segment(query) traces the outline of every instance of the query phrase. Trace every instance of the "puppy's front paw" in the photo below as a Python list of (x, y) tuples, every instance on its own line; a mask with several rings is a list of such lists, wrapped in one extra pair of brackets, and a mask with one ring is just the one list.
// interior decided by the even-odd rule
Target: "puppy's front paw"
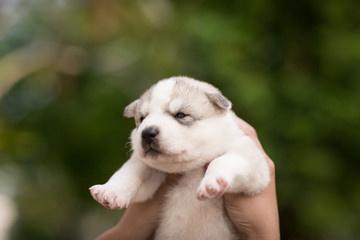
[(198, 200), (203, 200), (217, 198), (221, 197), (225, 192), (228, 187), (229, 183), (228, 182), (224, 177), (219, 177), (221, 176), (215, 177), (207, 176), (201, 181), (200, 185), (197, 190), (196, 196)]
[(128, 206), (132, 197), (129, 193), (131, 191), (122, 191), (119, 187), (115, 185), (104, 184), (102, 185), (95, 185), (89, 188), (90, 191), (93, 198), (105, 207), (111, 209), (120, 209)]

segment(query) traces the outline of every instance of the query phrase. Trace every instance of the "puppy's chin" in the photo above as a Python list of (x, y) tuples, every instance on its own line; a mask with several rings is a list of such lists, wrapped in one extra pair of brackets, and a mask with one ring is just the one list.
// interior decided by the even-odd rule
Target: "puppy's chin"
[(177, 154), (166, 152), (161, 152), (157, 150), (153, 149), (148, 149), (145, 153), (144, 151), (141, 158), (143, 162), (144, 162), (151, 167), (160, 171), (168, 173), (183, 173), (206, 165), (209, 161), (202, 159), (189, 159), (183, 156), (187, 155), (185, 151), (179, 154)]
[(135, 144), (134, 153), (145, 163), (151, 167), (158, 170), (169, 173), (181, 173), (195, 169), (203, 166), (213, 159), (207, 154), (189, 154), (194, 152), (193, 149), (181, 148), (178, 144), (175, 149), (173, 145), (169, 146), (160, 141), (154, 141), (150, 143), (143, 143), (139, 141)]

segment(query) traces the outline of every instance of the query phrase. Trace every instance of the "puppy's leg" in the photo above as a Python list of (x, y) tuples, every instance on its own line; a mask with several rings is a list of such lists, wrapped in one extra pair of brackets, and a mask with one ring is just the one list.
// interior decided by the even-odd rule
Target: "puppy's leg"
[(201, 182), (196, 194), (198, 199), (201, 200), (221, 197), (225, 192), (242, 193), (250, 195), (259, 193), (267, 186), (270, 180), (269, 172), (265, 157), (253, 143), (248, 141), (248, 139), (244, 139), (240, 142), (241, 146), (236, 147), (235, 150), (229, 152), (213, 160), (209, 165)]
[(152, 197), (155, 192), (165, 178), (165, 174), (157, 171), (150, 168), (141, 161), (132, 156), (109, 180), (108, 182), (102, 185), (93, 185), (90, 189), (93, 198), (105, 207), (112, 209), (120, 209), (128, 206), (130, 202), (137, 202), (144, 201)]

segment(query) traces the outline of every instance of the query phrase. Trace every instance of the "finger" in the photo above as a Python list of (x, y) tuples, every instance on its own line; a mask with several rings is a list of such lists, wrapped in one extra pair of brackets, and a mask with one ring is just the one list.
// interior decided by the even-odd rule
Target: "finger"
[(249, 124), (242, 119), (236, 116), (236, 120), (239, 128), (243, 130), (245, 134), (251, 138), (255, 143), (263, 152), (267, 158), (268, 159), (271, 161), (265, 152), (261, 143), (258, 138), (256, 130)]

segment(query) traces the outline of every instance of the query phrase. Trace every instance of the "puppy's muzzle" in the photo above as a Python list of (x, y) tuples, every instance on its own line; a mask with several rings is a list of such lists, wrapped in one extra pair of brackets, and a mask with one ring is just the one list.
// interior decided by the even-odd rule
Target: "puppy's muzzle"
[(142, 144), (145, 149), (151, 146), (159, 132), (158, 128), (154, 127), (147, 127), (149, 128), (145, 128), (142, 132)]

